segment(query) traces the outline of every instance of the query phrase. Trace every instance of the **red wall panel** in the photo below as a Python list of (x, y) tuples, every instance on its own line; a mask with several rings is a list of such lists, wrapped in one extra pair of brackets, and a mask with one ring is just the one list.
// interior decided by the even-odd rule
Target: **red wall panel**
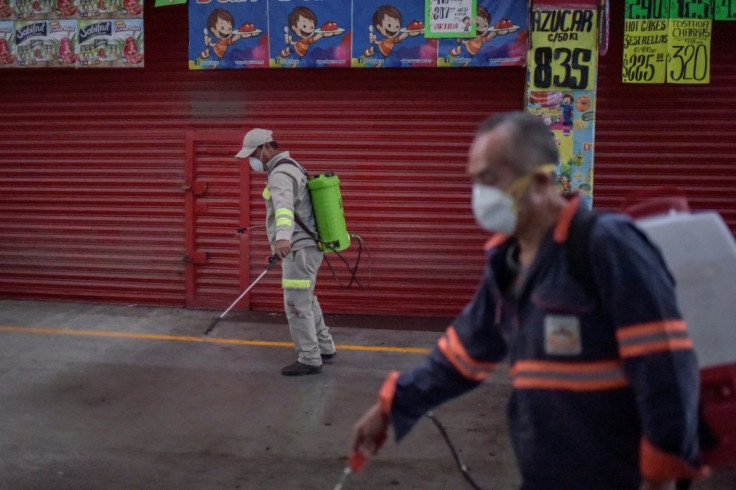
[[(193, 131), (219, 131), (234, 135), (232, 144), (212, 150), (223, 159), (238, 149), (242, 132), (253, 125), (272, 128), (280, 142), (313, 172), (334, 171), (340, 175), (349, 230), (362, 236), (370, 248), (373, 268), (369, 289), (342, 290), (323, 267), (318, 292), (326, 312), (452, 316), (466, 303), (478, 280), (484, 234), (475, 227), (469, 208), (470, 186), (464, 174), (466, 152), (476, 125), (491, 112), (522, 109), (525, 68), (404, 70), (388, 69), (193, 71), (187, 70), (187, 14), (185, 5), (156, 9), (145, 6), (146, 68), (141, 70), (3, 70), (0, 79), (0, 293), (1, 297), (177, 305), (193, 304), (215, 307), (228, 306), (240, 289), (263, 270), (268, 249), (262, 230), (253, 230), (246, 252), (226, 229), (238, 221), (235, 209), (238, 193), (251, 204), (240, 209), (240, 222), (263, 222), (262, 181), (254, 175), (246, 197), (235, 170), (224, 167), (225, 160), (203, 170), (203, 177), (215, 179), (224, 208), (191, 224), (186, 221), (187, 134)], [(699, 86), (637, 86), (620, 84), (622, 4), (612, 10), (611, 47), (601, 62), (599, 77), (595, 174), (595, 205), (616, 208), (627, 191), (675, 182), (683, 187), (695, 209), (718, 209), (736, 230), (736, 136), (731, 117), (735, 112), (736, 62), (731, 46), (736, 45), (736, 32), (722, 21), (714, 29), (711, 85)], [(203, 289), (188, 292), (187, 226), (195, 226), (197, 247), (222, 254), (223, 260), (200, 270), (195, 282)], [(263, 310), (282, 309), (276, 270), (252, 293), (251, 308)], [(343, 282), (348, 280), (343, 265), (328, 255)], [(250, 252), (250, 275), (227, 269), (240, 268)], [(358, 249), (354, 245), (345, 255), (353, 261)], [(359, 276), (368, 283), (363, 262)]]

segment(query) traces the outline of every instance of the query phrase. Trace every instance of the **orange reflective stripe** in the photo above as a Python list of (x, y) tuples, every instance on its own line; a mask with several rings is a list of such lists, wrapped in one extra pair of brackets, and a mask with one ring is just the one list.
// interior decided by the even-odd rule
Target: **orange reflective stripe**
[(497, 367), (497, 363), (492, 363), (474, 360), (466, 351), (454, 327), (450, 325), (442, 337), (438, 341), (438, 348), (458, 372), (468, 379), (476, 381), (482, 381), (489, 375), (491, 371)]
[(616, 336), (619, 341), (625, 340), (634, 337), (653, 334), (663, 332), (671, 332), (686, 331), (686, 324), (684, 320), (663, 320), (665, 321), (650, 322), (621, 328), (617, 331)]
[(510, 371), (512, 375), (516, 372), (551, 372), (574, 373), (581, 373), (620, 369), (623, 364), (617, 360), (610, 360), (587, 363), (575, 363), (552, 361), (520, 360), (515, 363)]
[(569, 201), (559, 217), (554, 229), (554, 241), (561, 244), (567, 240), (572, 220), (578, 208), (580, 201), (579, 196), (575, 196)]
[(392, 404), (395, 394), (397, 381), (400, 374), (398, 371), (391, 371), (387, 376), (379, 392), (378, 398), (381, 408), (382, 413), (386, 415), (390, 414)]
[(620, 355), (625, 358), (669, 351), (693, 349), (693, 345), (691, 339), (687, 338), (681, 339), (668, 339), (631, 346), (620, 346)]
[(545, 361), (518, 361), (511, 367), (512, 382), (513, 388), (524, 389), (541, 389), (579, 391), (596, 391), (617, 389), (625, 387), (629, 384), (626, 378), (620, 361), (603, 361), (591, 363), (569, 363)]
[(510, 238), (510, 235), (506, 235), (502, 233), (495, 233), (492, 237), (487, 240), (483, 247), (485, 251), (488, 251), (495, 247), (499, 246)]
[(688, 335), (685, 320), (677, 320), (667, 320), (635, 325), (619, 329), (616, 334), (619, 345), (619, 350), (621, 357), (626, 358), (668, 351), (690, 349), (694, 346)]

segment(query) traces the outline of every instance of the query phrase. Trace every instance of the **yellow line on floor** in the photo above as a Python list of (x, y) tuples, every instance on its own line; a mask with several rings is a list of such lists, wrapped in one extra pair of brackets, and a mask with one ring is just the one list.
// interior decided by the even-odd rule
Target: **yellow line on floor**
[[(216, 344), (281, 347), (293, 348), (294, 344), (290, 342), (247, 340), (207, 337), (183, 336), (113, 331), (83, 330), (56, 328), (0, 326), (0, 331), (40, 334), (81, 336), (138, 339), (207, 343)], [(417, 353), (424, 354), (430, 351), (426, 348), (411, 348), (387, 346), (339, 345), (335, 346), (341, 350), (410, 353)]]

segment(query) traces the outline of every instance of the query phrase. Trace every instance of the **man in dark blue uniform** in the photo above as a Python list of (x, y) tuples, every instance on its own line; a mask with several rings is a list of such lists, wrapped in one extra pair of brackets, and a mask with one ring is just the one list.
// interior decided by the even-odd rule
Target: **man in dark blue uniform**
[(521, 112), (495, 115), (482, 124), (470, 149), (468, 172), (473, 181), (473, 211), (479, 225), (492, 233), (484, 275), (472, 301), (447, 329), (424, 364), (408, 374), (390, 373), (379, 394), (379, 399), (355, 426), (353, 449), (367, 455), (375, 454), (384, 440), (388, 426), (393, 425), (397, 441), (404, 437), (423, 414), (440, 404), (478, 386), (502, 360), (509, 360), (513, 391), (507, 410), (513, 445), (526, 489), (668, 489), (677, 478), (704, 478), (708, 470), (700, 465), (697, 432), (699, 373), (693, 347), (675, 300), (674, 284), (659, 252), (626, 217), (612, 213), (599, 215), (586, 242), (589, 254), (584, 255), (592, 286), (575, 274), (574, 261), (578, 260), (567, 242), (573, 217), (582, 211), (579, 197), (565, 198), (557, 191), (555, 170), (559, 155), (551, 133), (541, 120)]

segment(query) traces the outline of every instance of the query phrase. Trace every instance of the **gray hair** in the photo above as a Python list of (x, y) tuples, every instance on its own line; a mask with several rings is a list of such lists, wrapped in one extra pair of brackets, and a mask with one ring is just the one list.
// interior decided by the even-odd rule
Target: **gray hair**
[(553, 134), (540, 118), (520, 111), (516, 112), (498, 113), (491, 116), (481, 123), (477, 132), (477, 136), (484, 134), (492, 130), (503, 128), (510, 132), (510, 138), (503, 152), (504, 158), (503, 164), (508, 165), (518, 176), (530, 173), (540, 166), (551, 163), (557, 164), (559, 160), (559, 153)]

